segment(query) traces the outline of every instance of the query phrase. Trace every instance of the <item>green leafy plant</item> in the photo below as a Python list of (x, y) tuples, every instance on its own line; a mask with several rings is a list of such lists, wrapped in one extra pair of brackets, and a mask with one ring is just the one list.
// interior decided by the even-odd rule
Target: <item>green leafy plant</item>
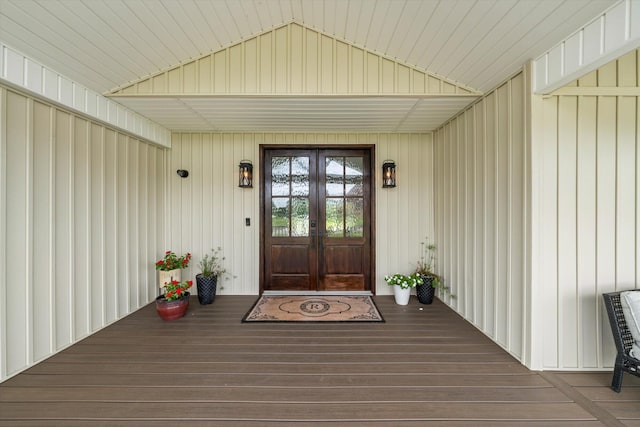
[(436, 256), (435, 254), (436, 250), (436, 245), (427, 237), (424, 241), (420, 243), (421, 249), (420, 259), (417, 263), (415, 273), (425, 277), (433, 277), (432, 286), (438, 288), (442, 279), (433, 271), (435, 266)]
[(222, 249), (219, 247), (211, 250), (211, 254), (205, 254), (199, 262), (199, 267), (200, 267), (202, 276), (206, 277), (210, 277), (215, 276), (221, 277), (229, 273), (227, 271), (222, 262), (226, 259), (222, 254)]
[(188, 267), (191, 258), (191, 254), (189, 253), (180, 257), (179, 257), (172, 251), (166, 251), (164, 257), (160, 260), (155, 263), (156, 270), (167, 271), (178, 269), (183, 269)]
[(384, 277), (384, 279), (388, 285), (392, 286), (396, 285), (403, 289), (414, 288), (418, 285), (423, 284), (423, 279), (421, 275), (417, 273), (412, 273), (414, 274), (408, 275), (400, 274), (388, 275)]
[(164, 299), (168, 301), (176, 300), (180, 298), (192, 287), (193, 283), (191, 280), (187, 281), (180, 282), (174, 279), (171, 283), (166, 283), (163, 288), (164, 290)]

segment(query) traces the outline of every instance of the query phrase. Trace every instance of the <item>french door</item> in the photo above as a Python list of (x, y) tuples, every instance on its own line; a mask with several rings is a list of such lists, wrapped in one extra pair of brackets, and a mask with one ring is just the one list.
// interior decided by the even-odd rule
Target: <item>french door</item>
[(334, 149), (301, 148), (297, 149), (265, 148), (263, 152), (262, 181), (262, 209), (261, 290), (322, 291), (360, 291), (371, 290), (372, 264), (372, 221), (371, 148), (350, 149), (346, 148)]

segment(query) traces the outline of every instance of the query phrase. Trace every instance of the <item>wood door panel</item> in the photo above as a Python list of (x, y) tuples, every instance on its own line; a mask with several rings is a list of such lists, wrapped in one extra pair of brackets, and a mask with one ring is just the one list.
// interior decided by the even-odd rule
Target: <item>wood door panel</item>
[(275, 274), (310, 274), (309, 253), (309, 249), (308, 245), (303, 246), (283, 245), (277, 245), (273, 244), (271, 248), (271, 271)]
[(363, 247), (337, 246), (330, 246), (324, 248), (323, 259), (325, 274), (363, 274)]
[(360, 291), (366, 290), (366, 285), (364, 275), (335, 274), (336, 275), (325, 275), (319, 286), (319, 290), (328, 291)]
[(311, 290), (315, 290), (315, 285), (313, 288), (312, 286), (309, 275), (294, 275), (290, 274), (284, 275), (272, 274), (269, 289), (272, 290), (299, 290), (304, 291)]

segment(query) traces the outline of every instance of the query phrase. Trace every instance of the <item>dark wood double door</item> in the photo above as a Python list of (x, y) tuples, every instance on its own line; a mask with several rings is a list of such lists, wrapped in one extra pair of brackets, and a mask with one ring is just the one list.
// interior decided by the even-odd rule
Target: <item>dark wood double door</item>
[(333, 148), (329, 149), (307, 148), (286, 149), (280, 148), (262, 148), (262, 205), (261, 291), (277, 290), (284, 291), (371, 291), (372, 265), (372, 223), (371, 148)]

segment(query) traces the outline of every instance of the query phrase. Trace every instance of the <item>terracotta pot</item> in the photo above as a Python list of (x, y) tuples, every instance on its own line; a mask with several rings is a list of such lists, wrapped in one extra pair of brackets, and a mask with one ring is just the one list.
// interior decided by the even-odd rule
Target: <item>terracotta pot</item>
[(174, 320), (180, 318), (184, 316), (189, 304), (189, 299), (190, 293), (186, 292), (182, 297), (176, 300), (168, 301), (162, 295), (156, 298), (156, 309), (159, 316), (164, 320)]

